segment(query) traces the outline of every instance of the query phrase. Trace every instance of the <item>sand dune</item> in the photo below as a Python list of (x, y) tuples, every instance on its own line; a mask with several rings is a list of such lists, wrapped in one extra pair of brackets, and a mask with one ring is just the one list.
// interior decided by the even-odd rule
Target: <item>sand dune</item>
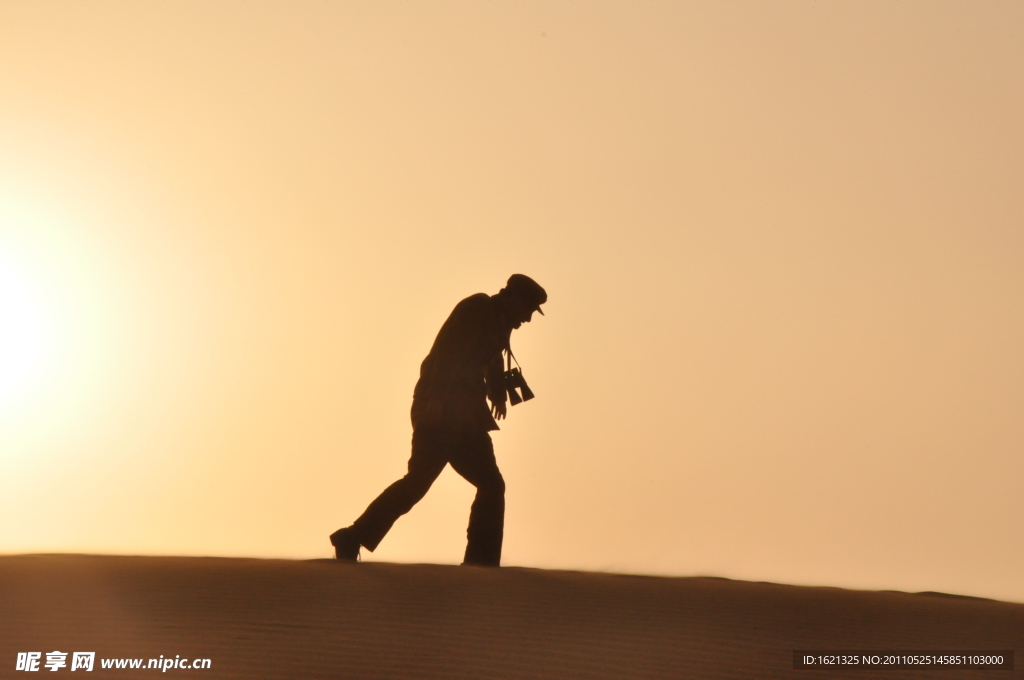
[(165, 673), (210, 678), (809, 678), (1020, 678), (1021, 658), (1012, 670), (921, 669), (869, 671), (793, 670), (793, 649), (1015, 649), (1018, 657), (1024, 647), (1024, 604), (951, 596), (801, 587), (710, 578), (663, 578), (512, 568), (495, 570), (449, 566), (212, 558), (27, 555), (0, 558), (0, 678), (26, 676), (14, 670), (18, 651), (54, 652), (96, 651), (95, 676), (152, 676), (160, 670), (100, 669), (101, 658), (209, 658), (212, 666), (205, 670), (168, 669)]

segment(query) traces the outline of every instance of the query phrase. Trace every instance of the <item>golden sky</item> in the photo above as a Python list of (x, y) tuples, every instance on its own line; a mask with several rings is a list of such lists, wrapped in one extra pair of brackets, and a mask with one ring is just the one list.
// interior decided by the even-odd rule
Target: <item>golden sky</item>
[[(1024, 125), (1024, 4), (900, 2), (206, 3), (0, 2), (0, 550), (327, 558), (329, 532), (352, 521), (382, 488), (404, 473), (411, 432), (407, 414), (419, 364), (451, 308), (467, 294), (497, 291), (512, 272), (530, 274), (550, 292), (546, 313), (513, 335), (513, 346), (538, 399), (516, 407), (493, 439), (508, 488), (504, 564), (963, 593), (1024, 601)], [(472, 488), (449, 469), (368, 560), (460, 562)]]

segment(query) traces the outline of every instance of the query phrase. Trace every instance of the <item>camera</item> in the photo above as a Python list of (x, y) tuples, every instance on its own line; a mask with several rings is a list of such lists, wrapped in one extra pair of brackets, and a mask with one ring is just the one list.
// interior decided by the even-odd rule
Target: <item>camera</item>
[[(513, 406), (527, 400), (533, 399), (535, 395), (527, 384), (518, 366), (504, 372), (504, 383), (509, 395), (509, 401)], [(522, 394), (521, 398), (517, 390), (521, 390)]]

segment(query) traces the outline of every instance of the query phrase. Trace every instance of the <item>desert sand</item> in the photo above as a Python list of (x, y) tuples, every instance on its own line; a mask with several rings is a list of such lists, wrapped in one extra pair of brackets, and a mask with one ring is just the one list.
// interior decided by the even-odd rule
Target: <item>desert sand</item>
[(878, 592), (746, 582), (707, 577), (667, 578), (515, 568), (492, 569), (434, 565), (214, 558), (63, 555), (0, 556), (0, 678), (27, 676), (15, 670), (17, 652), (53, 652), (95, 651), (95, 676), (152, 676), (161, 670), (101, 669), (103, 658), (209, 658), (210, 669), (167, 669), (168, 675), (213, 678), (668, 678), (1016, 678), (1024, 676), (1019, 657), (1013, 671), (940, 668), (865, 670), (793, 670), (793, 649), (1014, 649), (1018, 658), (1024, 648), (1024, 604), (929, 593)]

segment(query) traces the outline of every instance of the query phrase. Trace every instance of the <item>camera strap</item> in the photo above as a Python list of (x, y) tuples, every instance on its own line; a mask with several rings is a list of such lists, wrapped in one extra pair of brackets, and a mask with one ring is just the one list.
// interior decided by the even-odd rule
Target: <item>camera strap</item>
[(512, 362), (515, 361), (517, 368), (518, 366), (521, 372), (522, 370), (521, 366), (518, 361), (514, 356), (511, 349), (510, 344), (504, 349), (507, 354), (507, 366), (506, 371), (511, 371), (512, 367)]

